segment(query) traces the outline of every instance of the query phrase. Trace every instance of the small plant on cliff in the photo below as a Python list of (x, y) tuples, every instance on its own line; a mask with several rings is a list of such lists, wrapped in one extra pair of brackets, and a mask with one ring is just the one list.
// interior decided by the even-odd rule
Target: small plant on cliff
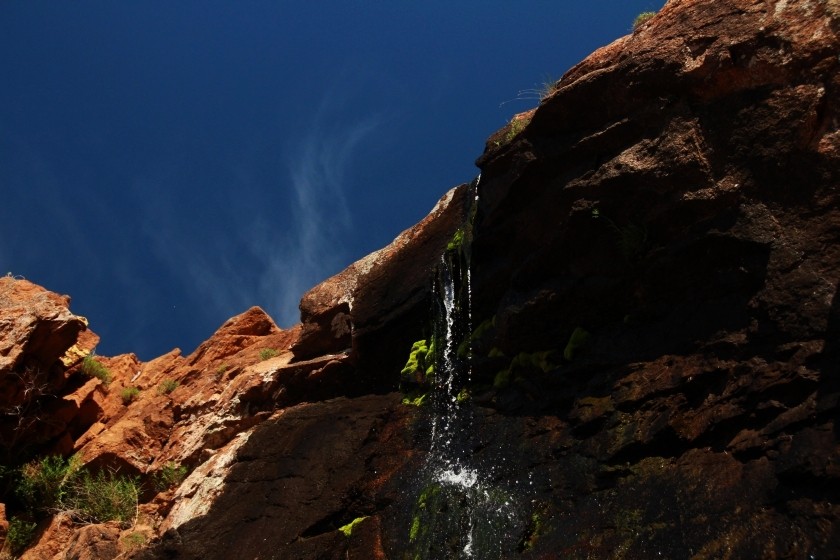
[(563, 352), (563, 356), (565, 360), (569, 361), (573, 360), (575, 355), (590, 339), (590, 333), (581, 327), (576, 327), (571, 334)]
[(354, 528), (359, 524), (363, 522), (368, 517), (366, 516), (362, 517), (359, 517), (353, 520), (349, 523), (339, 528), (338, 530), (343, 533), (346, 537), (350, 537)]
[(627, 261), (632, 261), (641, 257), (648, 249), (648, 234), (646, 226), (640, 226), (631, 222), (620, 228), (613, 220), (603, 215), (598, 208), (592, 210), (592, 218), (603, 220), (607, 225), (615, 234), (615, 239), (618, 249)]
[(143, 533), (137, 532), (132, 532), (121, 539), (123, 547), (129, 551), (133, 551), (138, 549), (142, 547), (147, 541), (147, 537)]
[(515, 117), (511, 120), (503, 141), (503, 144), (508, 144), (525, 129), (530, 122), (531, 115), (518, 118)]
[(16, 494), (25, 505), (33, 512), (51, 512), (61, 506), (67, 496), (71, 481), (76, 477), (80, 470), (80, 462), (76, 455), (67, 460), (59, 456), (51, 456), (23, 465), (20, 469), (20, 477), (16, 489)]
[(14, 517), (10, 520), (6, 536), (6, 540), (7, 546), (14, 558), (18, 555), (31, 543), (34, 538), (37, 525), (33, 522), (27, 521), (18, 517)]
[(100, 362), (96, 359), (94, 354), (88, 354), (83, 360), (81, 370), (83, 374), (89, 377), (94, 377), (100, 379), (105, 386), (109, 385), (112, 379), (110, 371)]
[(651, 11), (647, 11), (641, 13), (634, 19), (633, 26), (634, 31), (638, 29), (656, 15), (656, 12)]
[(167, 462), (153, 477), (153, 485), (155, 490), (159, 492), (165, 491), (180, 484), (186, 477), (188, 468), (173, 462)]
[(162, 394), (170, 394), (180, 385), (179, 381), (172, 379), (167, 379), (162, 382), (158, 388), (158, 392)]
[(261, 361), (265, 361), (278, 355), (278, 351), (274, 349), (270, 348), (267, 348), (260, 350), (259, 355)]
[(120, 395), (124, 405), (128, 405), (139, 397), (140, 389), (136, 387), (130, 386), (132, 387), (126, 387), (121, 390)]
[(101, 471), (93, 475), (81, 467), (81, 462), (75, 455), (67, 460), (59, 456), (53, 456), (26, 464), (21, 468), (16, 493), (21, 501), (33, 514), (65, 511), (69, 513), (78, 521), (92, 523), (111, 521), (129, 522), (135, 516), (140, 486), (138, 479), (118, 475), (111, 471)]
[(80, 475), (74, 479), (63, 504), (64, 508), (71, 513), (73, 517), (82, 522), (89, 523), (99, 523), (110, 521), (129, 522), (135, 518), (137, 508), (140, 486), (139, 480), (135, 478), (122, 476), (113, 471), (100, 471), (93, 475), (85, 471), (81, 471)]
[(502, 389), (508, 386), (520, 377), (527, 378), (527, 376), (534, 372), (540, 372), (547, 373), (556, 367), (552, 359), (554, 353), (553, 349), (541, 352), (527, 353), (522, 352), (512, 359), (507, 369), (501, 371), (496, 374), (493, 385), (497, 389)]
[(510, 100), (501, 103), (500, 106), (501, 107), (508, 103), (516, 101), (535, 100), (540, 102), (544, 100), (556, 91), (559, 83), (557, 79), (548, 74), (543, 76), (543, 80), (541, 84), (537, 85), (533, 88), (523, 89), (518, 91), (516, 97)]

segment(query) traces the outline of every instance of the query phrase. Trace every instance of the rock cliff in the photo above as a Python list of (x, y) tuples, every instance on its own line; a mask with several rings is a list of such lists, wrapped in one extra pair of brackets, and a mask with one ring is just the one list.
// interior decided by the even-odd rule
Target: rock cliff
[[(301, 302), (301, 325), (282, 331), (257, 307), (231, 319), (188, 357), (176, 350), (144, 364), (133, 355), (96, 358), (111, 378), (90, 373), (89, 355), (99, 340), (69, 308), (69, 300), (19, 278), (0, 278), (0, 449), (3, 458), (4, 550), (28, 559), (431, 558), (840, 558), (840, 204), (840, 4), (835, 0), (671, 0), (651, 19), (570, 69), (533, 111), (522, 113), (490, 138), (478, 162), (480, 180), (449, 191), (427, 217), (384, 248), (309, 291)], [(497, 528), (463, 541), (464, 503), (443, 501), (440, 487), (421, 480), (438, 423), (434, 407), (405, 404), (398, 390), (422, 391), (435, 383), (400, 374), (415, 341), (433, 338), (434, 277), (446, 252), (469, 264), (468, 379), (459, 381), (463, 447), (475, 464), (487, 465), (480, 480), (462, 480), (490, 519), (501, 511)], [(81, 524), (72, 511), (31, 511), (16, 489), (24, 465), (55, 454), (76, 457), (89, 472), (121, 473), (140, 482), (136, 515), (125, 521)], [(7, 520), (35, 524), (25, 551)]]

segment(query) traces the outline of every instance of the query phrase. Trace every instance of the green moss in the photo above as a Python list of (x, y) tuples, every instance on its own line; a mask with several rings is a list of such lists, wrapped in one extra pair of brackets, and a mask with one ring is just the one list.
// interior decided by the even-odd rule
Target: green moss
[(439, 497), (442, 488), (437, 484), (430, 484), (424, 488), (418, 497), (415, 508), (415, 514), (412, 520), (409, 532), (409, 541), (414, 542), (419, 538), (424, 536), (424, 528), (421, 516), (425, 516), (429, 510), (433, 510), (432, 504)]
[(573, 360), (574, 356), (580, 348), (582, 348), (588, 341), (590, 337), (590, 333), (581, 327), (576, 327), (573, 332), (572, 332), (563, 352), (563, 356), (565, 360), (569, 361)]
[(416, 540), (420, 532), (421, 525), (421, 521), (419, 516), (415, 516), (412, 521), (409, 534), (409, 541), (412, 542)]
[(418, 395), (415, 393), (411, 393), (405, 396), (402, 400), (402, 404), (412, 406), (417, 406), (419, 407), (424, 405), (428, 396), (428, 393), (423, 393)]
[(459, 228), (453, 235), (453, 236), (448, 243), (446, 250), (452, 252), (456, 252), (460, 250), (463, 244), (464, 240), (464, 228)]
[(464, 403), (470, 400), (471, 396), (470, 391), (466, 388), (462, 388), (456, 397), (456, 401), (459, 403)]
[(498, 389), (502, 389), (510, 385), (511, 379), (511, 373), (510, 369), (506, 369), (497, 373), (494, 379), (493, 384), (494, 388)]
[(485, 347), (489, 342), (490, 336), (495, 328), (496, 318), (494, 315), (493, 317), (482, 322), (462, 341), (458, 348), (457, 352), (459, 357), (464, 358), (468, 357), (472, 348), (478, 347), (480, 349), (482, 342)]
[(540, 511), (536, 511), (532, 513), (529, 525), (527, 531), (527, 535), (523, 544), (523, 549), (527, 551), (531, 549), (540, 536), (545, 533), (545, 525), (544, 514)]
[(492, 358), (503, 357), (505, 356), (504, 352), (502, 352), (499, 348), (495, 347), (492, 347), (488, 354), (488, 357)]
[(353, 520), (349, 523), (337, 529), (347, 537), (350, 537), (352, 533), (354, 528), (365, 520), (368, 517), (367, 516), (359, 517)]
[(552, 350), (530, 353), (522, 352), (512, 359), (508, 368), (497, 373), (493, 384), (496, 389), (501, 389), (508, 386), (516, 377), (528, 375), (529, 372), (534, 372), (538, 370), (544, 373), (556, 368), (556, 366), (549, 357), (555, 352)]
[(434, 339), (430, 345), (425, 338), (414, 342), (410, 351), (406, 364), (401, 371), (401, 380), (419, 383), (423, 383), (428, 378), (434, 376)]

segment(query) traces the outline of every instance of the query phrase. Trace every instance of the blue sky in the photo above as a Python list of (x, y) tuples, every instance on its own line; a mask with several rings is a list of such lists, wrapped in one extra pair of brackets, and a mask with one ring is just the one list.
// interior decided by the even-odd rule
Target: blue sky
[(423, 2), (179, 1), (73, 1), (4, 0), (0, 5), (0, 235), (0, 268), (72, 297), (72, 311), (88, 317), (92, 329), (103, 338), (97, 352), (108, 355), (134, 351), (145, 361), (179, 346), (187, 354), (230, 317), (258, 304), (283, 327), (297, 322), (297, 304), (303, 292), (363, 256), (389, 243), (399, 232), (420, 220), (449, 188), (473, 178), (486, 137), (517, 113), (537, 105), (532, 95), (517, 95), (558, 77), (593, 50), (629, 32), (636, 14), (661, 8), (663, 0), (607, 0)]

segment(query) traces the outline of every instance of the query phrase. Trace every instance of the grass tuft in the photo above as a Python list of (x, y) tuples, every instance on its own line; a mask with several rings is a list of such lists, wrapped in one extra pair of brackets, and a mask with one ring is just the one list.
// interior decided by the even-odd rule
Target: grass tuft
[(634, 20), (633, 25), (633, 31), (637, 31), (640, 27), (646, 23), (656, 15), (656, 12), (651, 11), (641, 12)]
[(107, 367), (97, 360), (94, 354), (88, 354), (83, 360), (81, 370), (83, 374), (89, 377), (94, 377), (101, 380), (104, 385), (109, 385), (112, 380), (111, 374)]
[(124, 405), (128, 405), (139, 397), (140, 389), (136, 387), (126, 387), (120, 391), (120, 395), (122, 399)]

